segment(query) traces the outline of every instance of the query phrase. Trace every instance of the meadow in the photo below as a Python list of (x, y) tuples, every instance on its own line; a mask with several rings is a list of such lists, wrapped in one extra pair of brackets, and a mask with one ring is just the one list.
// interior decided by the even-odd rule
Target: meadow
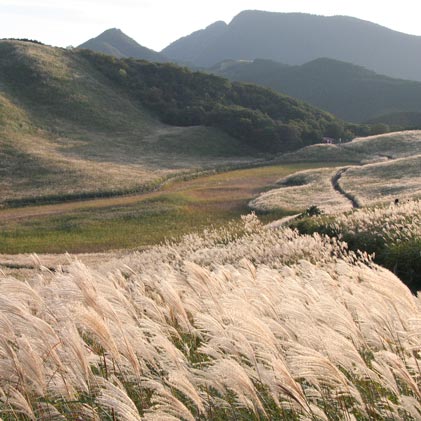
[(337, 174), (341, 171), (341, 167), (314, 169), (302, 171), (283, 178), (277, 181), (277, 188), (261, 194), (250, 202), (250, 208), (259, 212), (268, 212), (283, 209), (295, 213), (299, 213), (311, 206), (316, 206), (322, 211), (326, 213), (336, 213), (352, 209), (352, 203), (342, 194), (334, 189), (334, 180)]
[(112, 196), (150, 191), (172, 176), (218, 168), (262, 161), (259, 154), (236, 139), (215, 128), (201, 126), (179, 127), (162, 123), (153, 112), (144, 108), (140, 102), (128, 97), (127, 93), (115, 88), (105, 76), (101, 76), (86, 60), (66, 50), (27, 43), (1, 41), (0, 46), (0, 156), (2, 164), (0, 171), (2, 194), (0, 198), (0, 208), (5, 207)]
[(304, 171), (279, 179), (274, 186), (251, 201), (249, 206), (256, 211), (293, 210), (299, 213), (313, 205), (318, 207), (326, 214), (337, 214), (354, 208), (393, 203), (396, 198), (402, 202), (421, 197), (421, 179), (420, 175), (421, 161), (421, 131), (408, 131), (355, 139), (351, 142), (335, 145), (314, 145), (283, 157), (282, 160), (291, 159), (304, 162), (314, 162), (321, 161), (325, 155), (327, 160), (345, 158), (350, 150), (351, 164), (334, 169), (324, 168)]
[(420, 369), (421, 302), (392, 273), (374, 264), (367, 254), (348, 252), (345, 242), (318, 235), (301, 235), (287, 228), (266, 229), (254, 215), (242, 218), (241, 226), (228, 225), (221, 229), (188, 235), (180, 241), (109, 259), (103, 257), (94, 268), (69, 257), (69, 262), (53, 272), (40, 265), (25, 275), (25, 282), (0, 274), (0, 320), (2, 328), (0, 339), (0, 415), (5, 420), (180, 420), (206, 419), (211, 420), (418, 420), (421, 414)]
[[(317, 163), (266, 166), (229, 171), (203, 176), (189, 180), (176, 180), (165, 184), (159, 191), (140, 195), (134, 195), (39, 206), (30, 206), (0, 210), (0, 253), (6, 254), (17, 253), (82, 253), (131, 248), (140, 248), (162, 242), (166, 239), (179, 238), (184, 234), (204, 229), (207, 226), (221, 226), (249, 212), (248, 202), (261, 191), (266, 189), (279, 178), (306, 168), (316, 168), (323, 164)], [(280, 210), (261, 217), (268, 221), (289, 214), (289, 211)]]

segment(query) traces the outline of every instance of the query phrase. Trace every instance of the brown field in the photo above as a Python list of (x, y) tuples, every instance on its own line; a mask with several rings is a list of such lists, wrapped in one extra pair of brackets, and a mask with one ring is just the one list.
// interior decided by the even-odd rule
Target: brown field
[[(0, 247), (0, 253), (6, 254), (27, 253), (35, 252), (40, 253), (90, 253), (109, 250), (132, 248), (139, 248), (159, 243), (169, 238), (178, 238), (184, 234), (203, 229), (208, 225), (220, 226), (249, 212), (248, 202), (281, 177), (305, 169), (318, 167), (325, 164), (313, 163), (269, 166), (230, 171), (185, 181), (180, 180), (166, 183), (160, 191), (151, 193), (39, 206), (29, 206), (20, 208), (0, 210), (0, 232), (3, 237)], [(272, 220), (289, 213), (282, 211), (266, 216), (266, 220)]]

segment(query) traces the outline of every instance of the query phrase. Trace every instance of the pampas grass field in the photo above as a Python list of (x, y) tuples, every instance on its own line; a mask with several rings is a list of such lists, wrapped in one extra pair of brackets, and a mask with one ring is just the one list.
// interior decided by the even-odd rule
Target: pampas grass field
[[(336, 127), (334, 117), (253, 86), (237, 86), (165, 65), (163, 89), (159, 77), (148, 77), (160, 67), (127, 60), (122, 68), (115, 60), (32, 42), (1, 41), (0, 51), (0, 148), (0, 254), (0, 284), (0, 421), (169, 421), (173, 420), (246, 421), (280, 420), (305, 421), (421, 420), (421, 298), (415, 293), (421, 289), (421, 200), (421, 142), (421, 131), (392, 133), (330, 145), (314, 145), (284, 155), (268, 152), (318, 137)], [(51, 253), (43, 255), (21, 256), (17, 253)], [(274, 133), (276, 142), (268, 143)]]
[(420, 173), (421, 163), (421, 136), (420, 131), (408, 131), (355, 139), (347, 143), (336, 145), (315, 145), (298, 151), (295, 158), (306, 159), (310, 162), (315, 159), (321, 160), (324, 156), (329, 160), (333, 157), (345, 161), (348, 154), (350, 162), (355, 159), (354, 154), (359, 154), (360, 162), (335, 169), (323, 168), (315, 170), (305, 170), (280, 179), (274, 188), (261, 194), (250, 202), (249, 207), (258, 212), (269, 212), (282, 209), (300, 212), (313, 205), (318, 206), (324, 213), (333, 214), (338, 214), (354, 207), (363, 207), (391, 203), (397, 198), (401, 201), (417, 199), (421, 198), (421, 177)]
[(253, 214), (243, 218), (242, 224), (187, 236), (180, 243), (168, 243), (145, 251), (102, 260), (94, 267), (85, 265), (69, 256), (69, 263), (49, 270), (40, 266), (20, 281), (7, 274), (0, 275), (0, 413), (3, 420), (364, 420), (416, 420), (421, 418), (420, 364), (421, 336), (421, 302), (390, 272), (374, 264), (367, 254), (349, 252), (345, 243), (319, 234), (301, 235), (288, 228), (270, 229), (263, 226)]
[(381, 163), (365, 165), (360, 167), (353, 167), (348, 169), (343, 175), (341, 182), (343, 189), (356, 198), (362, 206), (369, 206), (374, 204), (392, 202), (396, 197), (402, 201), (421, 197), (421, 155), (416, 155), (412, 157), (396, 159)]
[(279, 187), (263, 193), (249, 203), (249, 207), (253, 210), (260, 212), (268, 212), (282, 209), (298, 212), (308, 208), (313, 205), (318, 206), (324, 213), (338, 213), (352, 209), (352, 203), (343, 195), (334, 189), (332, 181), (337, 173), (340, 171), (340, 167), (327, 168), (307, 170), (296, 173), (278, 180), (277, 184)]

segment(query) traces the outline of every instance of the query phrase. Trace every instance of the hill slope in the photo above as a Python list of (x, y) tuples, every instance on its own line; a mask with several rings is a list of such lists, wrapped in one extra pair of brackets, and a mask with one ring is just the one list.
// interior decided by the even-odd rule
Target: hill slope
[(232, 83), (215, 76), (191, 72), (173, 65), (148, 63), (131, 59), (121, 60), (84, 50), (67, 50), (23, 42), (2, 41), (0, 45), (0, 151), (4, 164), (1, 169), (3, 194), (0, 201), (4, 204), (18, 200), (32, 201), (42, 197), (57, 200), (95, 195), (150, 189), (169, 176), (177, 173), (249, 162), (269, 152), (286, 149), (296, 149), (304, 143), (312, 143), (329, 130), (340, 128), (345, 133), (347, 128), (332, 116), (288, 97), (275, 94), (262, 88)]
[(88, 49), (93, 51), (111, 55), (118, 58), (131, 57), (150, 61), (165, 62), (169, 60), (165, 56), (159, 53), (140, 45), (136, 41), (129, 37), (120, 30), (115, 28), (113, 28), (105, 31), (96, 37), (89, 40), (79, 46), (78, 48)]
[[(397, 32), (373, 23), (345, 16), (327, 17), (296, 13), (276, 13), (257, 11), (243, 11), (232, 20), (225, 28), (219, 25), (219, 32), (216, 37), (212, 25), (200, 34), (201, 48), (192, 49), (189, 36), (176, 41), (161, 52), (174, 60), (184, 61), (188, 58), (193, 65), (208, 67), (227, 59), (241, 60), (239, 59), (252, 60), (259, 57), (294, 65), (301, 64), (322, 57), (326, 57), (359, 65), (389, 76), (413, 80), (421, 80), (421, 58), (419, 54), (421, 47), (421, 37), (413, 36)], [(197, 37), (197, 33), (191, 36)]]
[(342, 145), (314, 145), (289, 156), (289, 160), (305, 159), (310, 160), (326, 160), (330, 156), (338, 161), (352, 157), (358, 165), (334, 169), (328, 168), (298, 172), (290, 176), (283, 178), (277, 182), (274, 189), (264, 192), (250, 203), (251, 208), (258, 211), (270, 211), (278, 209), (287, 209), (297, 211), (303, 211), (312, 205), (316, 205), (327, 213), (335, 213), (355, 207), (369, 206), (380, 203), (391, 204), (396, 197), (403, 201), (421, 198), (421, 179), (419, 170), (421, 166), (421, 131), (406, 131), (362, 138), (357, 138), (350, 142)]
[[(325, 58), (321, 58), (299, 66), (290, 66), (268, 60), (257, 59), (253, 61), (229, 61), (223, 62), (211, 68), (211, 72), (231, 80), (255, 83), (295, 97), (301, 99), (349, 121), (361, 122), (373, 119), (385, 115), (380, 121), (387, 123), (388, 119), (386, 115), (398, 113), (421, 112), (421, 83), (387, 77), (361, 67), (347, 63)], [(395, 117), (391, 116), (390, 120), (393, 125), (398, 121)], [(410, 121), (401, 120), (402, 124)]]
[(0, 151), (2, 162), (0, 172), (2, 187), (1, 204), (17, 200), (34, 200), (42, 197), (49, 199), (82, 198), (87, 195), (98, 195), (129, 191), (139, 191), (152, 186), (169, 176), (178, 172), (252, 160), (251, 151), (241, 147), (240, 142), (216, 129), (201, 127), (174, 127), (164, 124), (138, 101), (133, 101), (125, 92), (114, 89), (111, 82), (94, 68), (78, 51), (70, 51), (20, 42), (0, 42)]

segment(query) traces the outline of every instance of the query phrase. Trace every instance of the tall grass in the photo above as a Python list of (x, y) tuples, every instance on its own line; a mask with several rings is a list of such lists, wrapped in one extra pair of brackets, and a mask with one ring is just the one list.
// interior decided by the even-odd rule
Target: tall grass
[(348, 252), (344, 243), (318, 235), (301, 236), (296, 231), (265, 229), (254, 216), (247, 216), (241, 225), (189, 236), (177, 244), (170, 243), (115, 260), (105, 261), (95, 270), (75, 261), (53, 273), (42, 267), (23, 282), (3, 275), (0, 279), (0, 412), (2, 419), (165, 420), (181, 419), (240, 420), (287, 419), (296, 420), (417, 419), (421, 416), (420, 367), (421, 306), (419, 300), (391, 273), (377, 266), (365, 255)]
[(296, 225), (301, 233), (319, 232), (346, 241), (350, 248), (354, 250), (362, 250), (374, 255), (375, 262), (387, 268), (396, 274), (409, 286), (415, 291), (421, 290), (421, 201), (414, 201), (400, 202), (396, 205), (382, 206), (356, 210), (352, 213), (337, 215), (334, 219), (325, 217), (315, 218), (299, 221)]
[(278, 209), (282, 209), (299, 212), (304, 210), (313, 205), (317, 206), (326, 213), (337, 213), (352, 209), (352, 202), (343, 194), (335, 190), (335, 178), (341, 167), (332, 168), (328, 168), (316, 169), (301, 171), (278, 180), (276, 188), (263, 193), (251, 201), (249, 205), (251, 209), (259, 212), (270, 212)]

